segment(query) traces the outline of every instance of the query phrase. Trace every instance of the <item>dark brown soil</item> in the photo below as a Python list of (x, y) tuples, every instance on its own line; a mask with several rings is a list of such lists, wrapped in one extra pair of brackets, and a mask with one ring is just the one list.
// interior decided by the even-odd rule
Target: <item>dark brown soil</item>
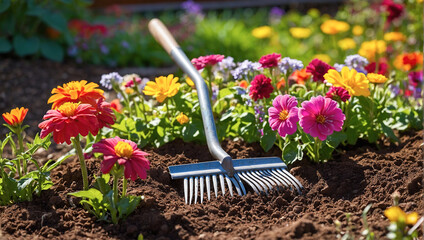
[[(288, 190), (268, 196), (259, 196), (250, 192), (245, 196), (213, 198), (210, 202), (188, 206), (184, 204), (182, 181), (171, 180), (166, 167), (170, 165), (212, 160), (206, 146), (176, 141), (157, 149), (146, 149), (150, 154), (151, 168), (149, 177), (145, 180), (138, 180), (129, 184), (129, 194), (144, 195), (145, 199), (131, 216), (116, 226), (98, 221), (78, 204), (78, 199), (70, 197), (66, 194), (82, 189), (81, 173), (75, 157), (52, 171), (53, 187), (31, 202), (24, 202), (0, 208), (0, 239), (134, 239), (141, 233), (147, 239), (324, 239), (335, 239), (337, 233), (334, 222), (338, 219), (346, 230), (346, 213), (351, 213), (351, 222), (355, 236), (359, 238), (362, 227), (361, 213), (370, 202), (373, 206), (368, 214), (368, 222), (378, 239), (385, 238), (389, 223), (383, 215), (383, 211), (392, 204), (391, 195), (397, 190), (401, 195), (400, 206), (406, 211), (416, 211), (423, 217), (424, 211), (422, 131), (401, 133), (401, 144), (387, 144), (380, 149), (364, 143), (348, 147), (334, 155), (334, 161), (317, 165), (306, 161), (294, 164), (290, 171), (305, 187), (304, 195), (300, 196)], [(99, 67), (53, 63), (48, 61), (4, 59), (0, 61), (0, 112), (8, 111), (13, 107), (29, 107), (29, 111), (25, 123), (30, 124), (29, 136), (33, 136), (38, 130), (36, 126), (50, 106), (46, 104), (52, 88), (73, 80), (99, 81), (101, 75), (111, 70)], [(281, 156), (277, 148), (265, 154), (258, 145), (229, 141), (222, 144), (232, 157), (239, 158), (266, 156)], [(55, 144), (49, 152), (40, 151), (35, 158), (41, 162), (60, 157), (69, 147)], [(88, 159), (89, 175), (99, 174), (100, 160)], [(3, 126), (0, 131), (0, 137), (7, 131)]]
[[(116, 226), (103, 222), (99, 222), (77, 204), (77, 199), (69, 197), (67, 193), (77, 191), (83, 187), (76, 158), (60, 166), (52, 172), (54, 187), (31, 202), (24, 202), (0, 208), (1, 234), (7, 239), (55, 238), (62, 239), (135, 239), (141, 232), (146, 239), (292, 239), (335, 239), (337, 232), (333, 221), (338, 220), (346, 227), (346, 213), (351, 213), (352, 231), (358, 238), (362, 229), (361, 213), (368, 204), (373, 204), (368, 216), (369, 224), (379, 240), (386, 237), (388, 223), (382, 212), (392, 204), (391, 194), (397, 191), (401, 194), (400, 206), (406, 211), (417, 211), (420, 215), (424, 215), (423, 164), (422, 131), (404, 133), (401, 138), (402, 144), (392, 144), (381, 149), (365, 145), (336, 154), (334, 161), (322, 164), (315, 164), (305, 161), (299, 163), (289, 171), (299, 179), (305, 188), (304, 194), (300, 196), (289, 190), (267, 196), (259, 196), (250, 192), (245, 196), (232, 198), (228, 195), (202, 204), (184, 205), (182, 182), (171, 180), (167, 170), (169, 165), (211, 160), (207, 148), (201, 145), (183, 143), (177, 140), (158, 149), (149, 149), (151, 164), (150, 176), (145, 180), (138, 180), (129, 184), (129, 194), (144, 195), (145, 199), (133, 214)], [(259, 145), (231, 141), (222, 143), (224, 147), (234, 158), (258, 157), (278, 154), (278, 150), (264, 154)], [(90, 175), (99, 173), (100, 160), (90, 159), (88, 163)], [(46, 153), (40, 153), (39, 158), (46, 158)]]

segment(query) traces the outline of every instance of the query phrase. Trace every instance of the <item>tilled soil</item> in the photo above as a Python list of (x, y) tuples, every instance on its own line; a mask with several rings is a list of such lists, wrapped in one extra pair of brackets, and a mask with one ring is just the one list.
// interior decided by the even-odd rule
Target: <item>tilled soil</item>
[[(315, 164), (305, 161), (296, 164), (289, 170), (305, 187), (303, 195), (299, 195), (288, 189), (265, 196), (256, 195), (251, 191), (245, 196), (220, 196), (202, 204), (184, 205), (183, 181), (170, 179), (167, 166), (171, 165), (211, 160), (207, 147), (178, 140), (157, 149), (145, 149), (150, 154), (151, 168), (147, 180), (138, 180), (129, 184), (129, 194), (144, 195), (145, 199), (131, 216), (116, 225), (96, 221), (95, 217), (83, 210), (77, 199), (66, 194), (82, 189), (81, 175), (77, 159), (73, 159), (52, 171), (53, 187), (31, 202), (24, 202), (0, 208), (0, 225), (3, 238), (12, 239), (135, 239), (140, 233), (147, 239), (336, 239), (337, 232), (334, 221), (339, 220), (342, 224), (342, 231), (347, 229), (346, 213), (350, 213), (351, 232), (358, 238), (363, 229), (361, 215), (364, 208), (372, 202), (372, 207), (368, 214), (368, 222), (378, 239), (384, 239), (390, 222), (383, 216), (383, 211), (393, 204), (391, 195), (397, 190), (401, 195), (400, 206), (406, 211), (417, 211), (420, 216), (424, 215), (423, 164), (422, 131), (402, 133), (400, 144), (389, 144), (380, 149), (368, 144), (347, 147), (334, 155), (334, 160), (327, 163)], [(272, 156), (280, 154), (277, 148), (265, 154), (258, 145), (239, 142), (227, 141), (222, 144), (232, 157), (237, 158)], [(89, 177), (99, 173), (100, 159), (88, 159)], [(40, 152), (38, 158), (42, 161), (47, 158), (47, 152)], [(53, 157), (59, 156), (61, 149), (57, 149)]]

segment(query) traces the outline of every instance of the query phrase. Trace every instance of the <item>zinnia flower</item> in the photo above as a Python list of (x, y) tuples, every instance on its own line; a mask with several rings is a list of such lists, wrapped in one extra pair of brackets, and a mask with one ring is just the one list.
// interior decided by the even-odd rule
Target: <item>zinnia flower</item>
[(221, 55), (217, 54), (215, 55), (201, 56), (197, 58), (193, 58), (191, 61), (194, 66), (195, 66), (197, 70), (200, 70), (206, 67), (207, 66), (212, 66), (220, 62), (224, 59), (224, 55)]
[(315, 82), (317, 81), (321, 81), (321, 83), (324, 79), (324, 74), (326, 74), (330, 69), (334, 69), (333, 67), (322, 61), (318, 59), (313, 59), (308, 65), (306, 68), (306, 72), (308, 72), (312, 74), (314, 83)]
[(176, 119), (181, 125), (185, 124), (189, 122), (189, 118), (183, 113), (181, 112), (176, 118)]
[(271, 54), (265, 55), (260, 58), (259, 63), (261, 64), (262, 68), (267, 68), (276, 67), (281, 58), (281, 54), (273, 53)]
[(365, 41), (362, 43), (360, 48), (358, 52), (359, 54), (360, 55), (365, 57), (372, 62), (377, 54), (381, 54), (385, 52), (387, 48), (386, 43), (382, 40), (373, 40), (371, 41)]
[(398, 69), (405, 71), (409, 71), (415, 68), (416, 66), (424, 64), (423, 63), (423, 54), (418, 52), (414, 52), (412, 53), (407, 53), (401, 54), (396, 57), (394, 61), (394, 66)]
[(110, 104), (111, 104), (111, 108), (120, 113), (122, 112), (123, 106), (121, 104), (119, 99), (116, 99), (112, 100)]
[(28, 111), (28, 109), (23, 107), (19, 108), (16, 108), (11, 110), (10, 113), (8, 112), (2, 114), (2, 116), (5, 122), (9, 125), (13, 127), (17, 127), (21, 125)]
[(388, 80), (384, 75), (373, 73), (369, 73), (368, 72), (367, 77), (369, 81), (369, 82), (378, 84), (383, 83), (384, 83)]
[(259, 100), (257, 99), (269, 98), (274, 88), (273, 87), (271, 83), (271, 79), (262, 74), (258, 74), (260, 75), (255, 76), (251, 83), (249, 96), (255, 101)]
[(384, 40), (387, 41), (404, 41), (406, 40), (406, 36), (403, 33), (399, 32), (388, 32), (390, 33), (385, 33), (384, 36)]
[(413, 225), (418, 221), (419, 217), (419, 216), (417, 212), (413, 212), (408, 214), (406, 213), (401, 209), (397, 206), (394, 206), (390, 207), (384, 211), (384, 215), (388, 218), (390, 222), (403, 222), (409, 225)]
[(349, 70), (349, 67), (343, 67), (341, 73), (341, 74), (335, 70), (329, 70), (327, 74), (324, 75), (325, 80), (330, 83), (334, 86), (338, 87), (342, 87), (348, 91), (351, 96), (370, 96), (369, 86), (368, 85), (369, 81), (363, 73), (359, 73), (354, 69)]
[(349, 94), (347, 90), (341, 87), (337, 87), (331, 86), (328, 92), (327, 92), (325, 97), (330, 98), (334, 100), (339, 102), (341, 101), (345, 102), (350, 99), (351, 96)]
[(387, 22), (391, 22), (401, 16), (404, 10), (404, 5), (396, 3), (391, 0), (383, 0), (381, 3), (381, 4), (386, 10), (389, 14), (387, 18)]
[(313, 137), (318, 137), (322, 142), (330, 135), (335, 131), (341, 131), (345, 117), (341, 109), (337, 107), (337, 102), (329, 98), (325, 98), (321, 96), (317, 97), (312, 97), (310, 101), (306, 101), (302, 102), (302, 107), (299, 111), (299, 119), (300, 117), (299, 125), (303, 128), (304, 132), (309, 134)]
[(66, 102), (56, 109), (49, 110), (43, 118), (45, 121), (42, 122), (37, 126), (42, 129), (40, 136), (42, 138), (46, 137), (49, 133), (53, 133), (53, 138), (55, 142), (59, 144), (65, 142), (71, 145), (71, 137), (75, 137), (79, 134), (86, 136), (90, 131), (93, 135), (97, 135), (99, 129), (99, 125), (96, 113), (96, 109), (89, 104), (83, 104), (68, 102)]
[(344, 50), (353, 49), (357, 46), (356, 45), (355, 41), (351, 38), (345, 38), (343, 39), (338, 41), (338, 45), (340, 48)]
[(332, 19), (328, 19), (330, 20), (326, 20), (320, 27), (322, 31), (323, 32), (327, 34), (333, 35), (342, 32), (346, 32), (350, 28), (349, 24), (345, 22)]
[(260, 39), (268, 38), (272, 36), (272, 28), (268, 26), (262, 26), (260, 27), (254, 28), (251, 32), (254, 37)]
[[(378, 70), (378, 74), (386, 75), (388, 72), (388, 64), (381, 60), (380, 62), (379, 60)], [(370, 73), (374, 73), (376, 70), (376, 62), (371, 62), (371, 63), (364, 67), (367, 72)]]
[(421, 86), (421, 85), (423, 81), (423, 72), (421, 71), (417, 71), (415, 72), (411, 72), (408, 74), (409, 84), (414, 87), (416, 87)]
[(64, 84), (63, 87), (58, 86), (58, 87), (53, 89), (51, 93), (54, 94), (48, 99), (48, 103), (53, 103), (52, 109), (56, 109), (64, 103), (67, 102), (79, 103), (78, 102), (90, 104), (95, 107), (97, 99), (101, 98), (104, 99), (103, 90), (96, 88), (100, 86), (95, 83), (91, 82), (87, 84), (87, 80), (82, 80), (80, 81), (74, 81)]
[(239, 86), (245, 89), (247, 89), (249, 85), (249, 84), (246, 80), (242, 80), (239, 84)]
[(304, 85), (305, 85), (305, 82), (310, 78), (312, 74), (306, 71), (306, 68), (303, 69), (294, 71), (292, 75), (291, 76), (297, 84)]
[(93, 144), (93, 153), (101, 153), (104, 155), (104, 159), (101, 164), (101, 170), (104, 175), (110, 172), (113, 166), (117, 163), (124, 166), (124, 175), (126, 179), (136, 180), (138, 176), (142, 179), (147, 179), (147, 173), (146, 171), (150, 169), (150, 162), (146, 157), (148, 154), (140, 150), (135, 143), (129, 140), (122, 139), (118, 137), (113, 138), (103, 139), (100, 142)]
[(278, 130), (278, 132), (281, 137), (285, 137), (286, 135), (290, 135), (296, 132), (297, 128), (297, 123), (299, 120), (298, 113), (299, 109), (297, 107), (298, 102), (297, 102), (296, 98), (286, 94), (285, 96), (280, 95), (276, 97), (273, 101), (273, 107), (268, 108), (269, 118), (269, 122), (270, 126), (273, 131)]
[(171, 74), (166, 77), (162, 76), (155, 78), (155, 82), (151, 81), (147, 82), (147, 83), (144, 89), (144, 94), (146, 95), (150, 95), (156, 97), (157, 101), (161, 103), (168, 97), (172, 97), (177, 94), (181, 83), (177, 83), (177, 82), (179, 78), (177, 77), (174, 78), (173, 74)]
[(293, 27), (289, 29), (290, 33), (294, 38), (301, 39), (308, 38), (311, 34), (312, 33), (311, 29), (307, 28), (295, 27)]
[(362, 35), (364, 30), (362, 26), (358, 25), (355, 25), (352, 29), (352, 33), (356, 36), (358, 36)]
[(103, 128), (104, 127), (109, 127), (115, 123), (116, 118), (112, 109), (112, 105), (102, 99), (98, 99), (97, 101), (96, 108), (96, 114), (99, 124), (99, 129)]

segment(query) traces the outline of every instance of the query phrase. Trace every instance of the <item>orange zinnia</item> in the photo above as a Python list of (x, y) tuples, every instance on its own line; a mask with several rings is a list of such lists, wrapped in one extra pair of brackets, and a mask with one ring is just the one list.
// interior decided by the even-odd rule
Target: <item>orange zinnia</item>
[(20, 108), (16, 108), (11, 110), (10, 113), (8, 112), (2, 114), (3, 118), (9, 126), (16, 127), (22, 124), (23, 121), (29, 109), (22, 107)]
[(293, 77), (297, 84), (304, 85), (305, 85), (305, 82), (310, 78), (312, 74), (310, 72), (306, 72), (306, 67), (305, 69), (297, 70), (290, 76)]
[(103, 90), (96, 88), (100, 85), (91, 82), (87, 84), (87, 80), (83, 80), (79, 81), (74, 81), (64, 84), (63, 87), (58, 86), (58, 87), (53, 89), (51, 93), (54, 94), (48, 99), (48, 103), (53, 103), (52, 109), (56, 109), (66, 102), (71, 102), (76, 103), (78, 102), (90, 104), (93, 106), (96, 106), (96, 101), (100, 98), (104, 99)]

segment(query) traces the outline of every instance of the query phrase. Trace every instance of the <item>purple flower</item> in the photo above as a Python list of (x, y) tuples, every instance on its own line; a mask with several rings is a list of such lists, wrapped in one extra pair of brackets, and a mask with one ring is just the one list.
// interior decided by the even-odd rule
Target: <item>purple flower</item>
[(415, 87), (416, 87), (422, 84), (423, 82), (423, 72), (421, 71), (414, 71), (416, 72), (411, 72), (408, 74), (409, 84)]
[(121, 42), (121, 46), (126, 49), (128, 49), (130, 46), (128, 42), (124, 40)]
[(347, 65), (336, 63), (335, 62), (334, 67), (336, 70), (336, 71), (341, 72), (342, 68), (346, 66)]
[(199, 15), (202, 14), (202, 8), (200, 4), (196, 3), (195, 2), (191, 0), (187, 0), (181, 4), (181, 6), (187, 13), (195, 15)]
[(349, 67), (349, 69), (354, 69), (365, 74), (368, 72), (365, 70), (365, 66), (369, 63), (367, 59), (357, 54), (353, 55), (350, 55), (346, 57), (345, 61), (345, 65)]
[(219, 87), (215, 85), (212, 85), (212, 99), (213, 101), (216, 100), (219, 92)]
[(322, 96), (318, 96), (316, 97), (312, 97), (310, 101), (306, 101), (302, 102), (302, 107), (299, 111), (299, 116), (300, 120), (299, 123), (302, 128), (304, 132), (309, 134), (313, 137), (318, 137), (322, 142), (330, 135), (335, 131), (341, 131), (345, 118), (346, 118), (341, 109), (337, 107), (337, 102), (329, 98), (325, 98)]
[(254, 72), (252, 71), (257, 71), (260, 66), (260, 64), (256, 62), (254, 63), (248, 60), (244, 60), (243, 62), (236, 64), (239, 66), (230, 73), (232, 74), (234, 79), (236, 80), (244, 78), (248, 78), (247, 77), (248, 74)]
[(230, 56), (229, 56), (225, 58), (220, 62), (218, 64), (218, 70), (220, 71), (231, 70), (237, 65), (234, 62), (234, 58)]
[(285, 13), (286, 12), (282, 9), (278, 7), (272, 7), (269, 13), (271, 17), (276, 18), (281, 18)]
[(101, 44), (103, 45), (100, 45), (100, 51), (104, 54), (108, 54), (109, 52), (109, 48), (105, 45)]
[(297, 129), (297, 122), (299, 121), (298, 110), (297, 105), (298, 103), (295, 97), (286, 94), (285, 96), (280, 95), (276, 97), (273, 101), (273, 107), (268, 108), (269, 118), (269, 123), (272, 130), (278, 130), (278, 132), (281, 137), (285, 137), (286, 135), (290, 135), (295, 133)]
[(101, 77), (100, 84), (107, 89), (111, 90), (112, 88), (113, 83), (115, 83), (119, 85), (123, 80), (123, 77), (119, 75), (120, 74), (116, 72), (112, 72), (108, 74), (103, 74)]
[(292, 59), (288, 57), (284, 57), (278, 65), (282, 73), (286, 74), (289, 72), (294, 72), (294, 71), (303, 69), (304, 65), (303, 64), (300, 60)]
[(78, 47), (75, 45), (73, 45), (69, 47), (67, 53), (68, 51), (68, 55), (71, 56), (76, 56), (78, 53)]

